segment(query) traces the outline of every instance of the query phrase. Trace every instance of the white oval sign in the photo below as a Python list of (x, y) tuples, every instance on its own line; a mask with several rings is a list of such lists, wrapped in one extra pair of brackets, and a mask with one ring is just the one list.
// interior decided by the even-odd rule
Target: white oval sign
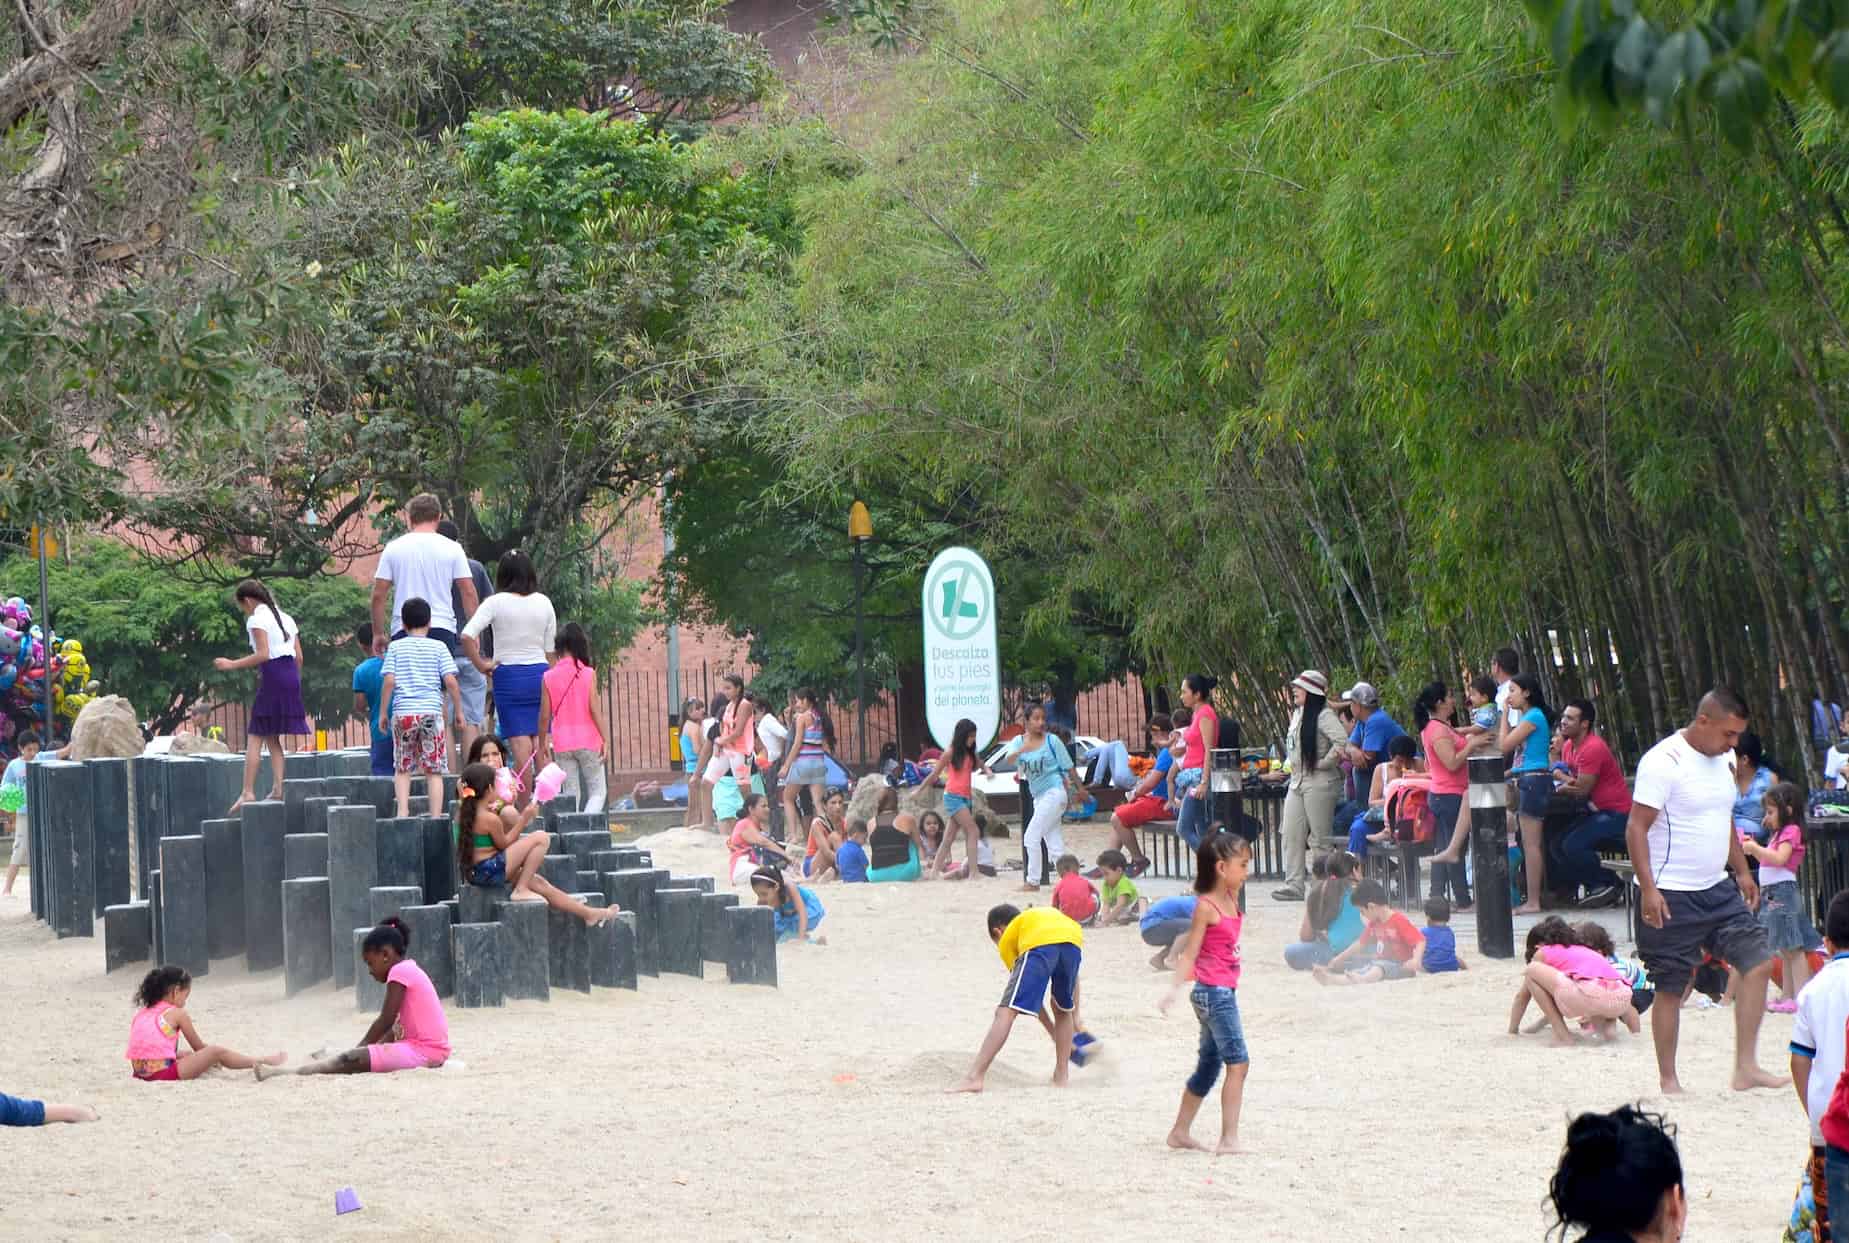
[(926, 718), (930, 733), (941, 748), (949, 748), (957, 721), (968, 717), (977, 727), (976, 746), (979, 752), (992, 741), (999, 727), (1001, 712), (999, 654), (996, 636), (996, 606), (993, 577), (982, 556), (967, 548), (954, 547), (938, 553), (925, 575), (922, 602), (925, 667)]

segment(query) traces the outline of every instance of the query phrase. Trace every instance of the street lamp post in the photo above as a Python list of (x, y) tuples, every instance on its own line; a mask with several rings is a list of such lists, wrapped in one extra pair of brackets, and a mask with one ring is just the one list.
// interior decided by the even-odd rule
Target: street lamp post
[(863, 775), (867, 770), (865, 667), (864, 654), (864, 547), (874, 534), (869, 512), (864, 503), (856, 498), (850, 507), (848, 533), (852, 544), (855, 594), (855, 632), (857, 728), (860, 771)]

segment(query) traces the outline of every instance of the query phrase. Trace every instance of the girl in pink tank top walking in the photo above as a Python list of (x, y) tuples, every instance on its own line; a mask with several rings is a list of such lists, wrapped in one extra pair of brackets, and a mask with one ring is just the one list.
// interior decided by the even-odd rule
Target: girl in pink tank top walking
[(1190, 980), (1194, 983), (1190, 997), (1200, 1028), (1197, 1064), (1184, 1089), (1178, 1113), (1166, 1142), (1172, 1148), (1205, 1149), (1191, 1134), (1192, 1122), (1225, 1066), (1221, 1102), (1222, 1128), (1216, 1154), (1239, 1153), (1238, 1125), (1249, 1058), (1235, 996), (1241, 971), (1239, 940), (1242, 918), (1238, 900), (1251, 866), (1251, 845), (1239, 836), (1221, 830), (1208, 837), (1198, 848), (1194, 889), (1199, 898), (1187, 940), (1177, 959), (1173, 985), (1159, 1005), (1165, 1014)]
[[(139, 1007), (132, 1021), (127, 1053), (133, 1077), (148, 1082), (194, 1080), (215, 1067), (239, 1070), (250, 1069), (258, 1064), (280, 1065), (286, 1056), (280, 1052), (256, 1059), (223, 1046), (203, 1044), (185, 1007), (190, 996), (192, 981), (190, 974), (180, 967), (168, 965), (150, 970), (134, 994)], [(182, 1055), (177, 1047), (183, 1035), (191, 1051)]]

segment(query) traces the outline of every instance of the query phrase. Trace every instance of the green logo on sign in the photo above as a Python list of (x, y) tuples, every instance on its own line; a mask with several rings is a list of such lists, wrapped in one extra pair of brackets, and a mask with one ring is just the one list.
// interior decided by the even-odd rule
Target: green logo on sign
[(927, 614), (934, 628), (947, 640), (960, 641), (974, 635), (983, 624), (990, 605), (985, 579), (975, 564), (959, 560), (944, 563), (932, 578), (926, 598), (932, 602)]

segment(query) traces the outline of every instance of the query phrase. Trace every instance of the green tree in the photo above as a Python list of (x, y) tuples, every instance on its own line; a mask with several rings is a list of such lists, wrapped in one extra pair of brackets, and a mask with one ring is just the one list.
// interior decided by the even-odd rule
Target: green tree
[[(219, 566), (220, 581), (207, 585), (173, 575), (168, 567), (137, 555), (112, 540), (90, 538), (50, 564), (48, 579), (53, 629), (63, 638), (80, 640), (102, 693), (124, 696), (158, 732), (169, 732), (197, 701), (236, 702), (250, 698), (252, 673), (218, 673), (211, 664), (214, 657), (247, 654), (244, 620), (230, 598), (237, 574)], [(350, 578), (324, 576), (271, 585), (280, 605), (300, 626), (303, 648), (303, 697), (308, 714), (323, 726), (339, 726), (352, 712), (351, 674), (360, 657), (351, 635), (366, 616), (366, 590)], [(0, 597), (20, 595), (37, 607), (37, 561), (17, 555), (0, 563)]]

